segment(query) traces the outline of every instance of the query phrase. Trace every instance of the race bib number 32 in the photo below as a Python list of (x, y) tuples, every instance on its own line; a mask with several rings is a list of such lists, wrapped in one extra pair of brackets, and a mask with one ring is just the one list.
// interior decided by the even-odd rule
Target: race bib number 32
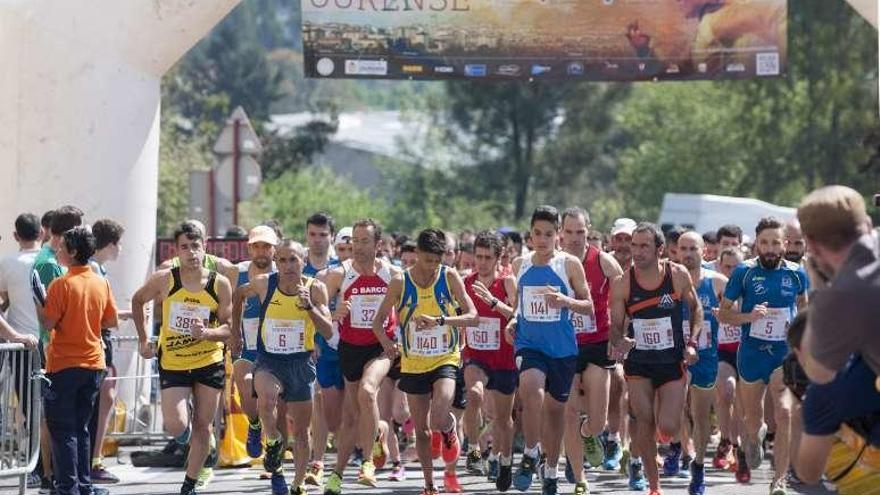
[(788, 308), (768, 308), (766, 316), (752, 323), (749, 335), (754, 338), (767, 341), (785, 341), (788, 327), (791, 321), (791, 310)]
[(673, 328), (670, 316), (656, 319), (634, 319), (632, 323), (634, 330), (634, 338), (636, 342), (635, 348), (639, 350), (658, 351), (674, 348)]
[(382, 295), (356, 295), (351, 297), (351, 327), (361, 329), (371, 329), (374, 320), (384, 296)]
[(500, 349), (501, 339), (501, 322), (499, 318), (481, 317), (479, 323), (479, 327), (467, 327), (467, 346), (474, 350), (491, 351)]
[(524, 317), (529, 321), (536, 322), (558, 322), (561, 318), (561, 312), (560, 308), (553, 308), (548, 305), (546, 301), (545, 294), (549, 293), (553, 290), (558, 291), (560, 287), (543, 287), (527, 286), (523, 288), (523, 298), (522, 305)]
[(171, 302), (170, 319), (169, 325), (170, 329), (180, 334), (191, 335), (191, 328), (196, 321), (202, 321), (203, 325), (207, 326), (210, 316), (210, 308), (205, 306), (180, 302)]

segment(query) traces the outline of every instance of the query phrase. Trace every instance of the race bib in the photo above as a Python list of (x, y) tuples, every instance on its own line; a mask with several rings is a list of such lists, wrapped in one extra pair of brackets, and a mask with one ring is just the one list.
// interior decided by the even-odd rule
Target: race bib
[(788, 327), (791, 321), (791, 310), (788, 308), (769, 308), (766, 316), (751, 324), (750, 336), (757, 339), (776, 342), (785, 340)]
[(571, 320), (576, 334), (592, 334), (598, 331), (594, 315), (584, 315), (572, 312), (571, 313)]
[(467, 327), (467, 346), (474, 350), (487, 351), (492, 351), (500, 349), (501, 341), (501, 320), (498, 318), (484, 317), (480, 317), (480, 319), (478, 327)]
[(711, 348), (712, 342), (712, 333), (711, 322), (703, 320), (702, 328), (697, 340), (696, 344), (698, 350), (703, 350)]
[(722, 324), (719, 329), (719, 344), (734, 344), (740, 342), (741, 332), (741, 326)]
[(337, 322), (332, 322), (332, 336), (330, 340), (326, 340), (328, 346), (334, 350), (338, 350), (338, 346), (340, 339), (340, 334)]
[(634, 336), (637, 350), (658, 351), (670, 349), (674, 347), (673, 329), (671, 317), (665, 317), (654, 319), (633, 319)]
[(449, 353), (449, 344), (450, 334), (448, 326), (435, 326), (422, 330), (418, 330), (415, 323), (411, 322), (408, 326), (409, 342), (409, 353), (418, 357), (432, 357), (441, 356)]
[(247, 318), (242, 320), (242, 327), (244, 339), (244, 346), (245, 350), (257, 350), (257, 339), (259, 328), (259, 318)]
[(291, 354), (306, 351), (305, 340), (305, 320), (285, 320), (267, 319), (264, 325), (266, 332), (264, 345), (267, 352), (274, 354)]
[(350, 318), (352, 328), (365, 329), (371, 329), (374, 320), (384, 296), (382, 295), (355, 295), (350, 298), (351, 306)]
[(185, 335), (191, 335), (191, 328), (196, 321), (202, 321), (203, 326), (207, 327), (210, 317), (211, 311), (209, 307), (201, 305), (174, 301), (171, 303), (170, 314), (169, 328), (175, 332)]
[(522, 304), (523, 310), (523, 314), (526, 320), (536, 322), (556, 322), (561, 320), (561, 308), (551, 308), (546, 301), (544, 295), (548, 293), (553, 289), (558, 291), (561, 287), (549, 287), (545, 286), (539, 287), (531, 286), (523, 287), (523, 300)]

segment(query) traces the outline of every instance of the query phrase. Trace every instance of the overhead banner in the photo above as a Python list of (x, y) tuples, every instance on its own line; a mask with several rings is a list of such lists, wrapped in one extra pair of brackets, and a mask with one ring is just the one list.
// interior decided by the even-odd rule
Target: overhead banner
[(732, 79), (779, 76), (785, 73), (787, 42), (787, 0), (302, 0), (305, 73), (312, 78), (525, 80), (540, 79), (626, 81), (669, 79)]

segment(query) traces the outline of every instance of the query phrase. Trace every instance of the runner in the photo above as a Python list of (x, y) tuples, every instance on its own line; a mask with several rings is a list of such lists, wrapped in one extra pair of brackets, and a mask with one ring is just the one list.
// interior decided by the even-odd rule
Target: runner
[(785, 252), (784, 256), (786, 260), (801, 266), (803, 266), (806, 253), (806, 243), (799, 223), (796, 219), (786, 223), (784, 228), (785, 244)]
[(627, 218), (621, 218), (614, 221), (611, 229), (613, 256), (624, 271), (630, 268), (632, 264), (632, 235), (637, 226), (634, 220)]
[[(377, 396), (380, 385), (393, 366), (393, 360), (384, 354), (382, 346), (372, 330), (377, 311), (390, 281), (401, 272), (389, 262), (377, 258), (378, 244), (383, 235), (380, 226), (371, 219), (362, 219), (354, 224), (352, 232), (353, 256), (349, 261), (328, 271), (327, 278), (328, 292), (342, 301), (336, 312), (339, 328), (339, 364), (345, 381), (342, 420), (337, 438), (337, 463), (326, 484), (325, 494), (340, 494), (344, 470), (355, 447), (368, 448), (372, 446), (374, 455), (365, 459), (359, 469), (358, 484), (374, 487), (377, 483), (375, 472), (377, 462), (384, 465), (387, 455), (383, 438), (378, 435), (379, 414)], [(378, 323), (384, 330), (383, 337), (394, 339), (395, 314), (384, 315)]]
[[(784, 259), (784, 236), (782, 223), (773, 217), (762, 218), (756, 229), (756, 244), (758, 257), (735, 269), (721, 303), (720, 319), (726, 323), (742, 325), (742, 341), (739, 348), (737, 366), (741, 382), (738, 390), (744, 415), (743, 449), (738, 456), (738, 464), (746, 464), (751, 471), (760, 467), (764, 454), (762, 445), (768, 426), (763, 422), (765, 393), (768, 388), (773, 401), (776, 424), (776, 433), (774, 453), (774, 474), (771, 486), (771, 495), (784, 495), (787, 491), (791, 413), (791, 397), (782, 380), (782, 363), (789, 350), (785, 339), (788, 326), (798, 310), (806, 306), (809, 280), (801, 267)], [(734, 302), (742, 298), (740, 310), (733, 309)]]
[[(713, 459), (713, 466), (717, 469), (735, 468), (738, 483), (747, 483), (750, 479), (750, 472), (746, 463), (739, 467), (736, 462), (742, 419), (741, 409), (736, 397), (737, 380), (738, 376), (736, 364), (741, 332), (741, 326), (719, 323), (718, 348), (719, 365), (716, 392), (716, 409), (721, 437)], [(720, 273), (729, 279), (736, 267), (742, 264), (741, 250), (730, 247), (721, 252), (716, 263)]]
[[(456, 420), (451, 411), (455, 386), (456, 372), (460, 361), (458, 328), (477, 325), (480, 319), (459, 275), (441, 264), (446, 245), (445, 233), (436, 229), (427, 229), (420, 232), (417, 241), (418, 261), (414, 267), (394, 277), (373, 321), (373, 333), (384, 348), (387, 358), (401, 356), (401, 377), (398, 387), (406, 393), (416, 430), (416, 445), (425, 480), (423, 495), (438, 494), (433, 481), (433, 459), (441, 454), (446, 463), (456, 461), (460, 451), (456, 430)], [(387, 336), (383, 323), (396, 305), (400, 321), (401, 342), (399, 346)], [(456, 309), (462, 313), (455, 316)]]
[(703, 234), (702, 238), (705, 246), (703, 260), (707, 263), (715, 262), (718, 258), (719, 252), (719, 245), (716, 231), (711, 231)]
[[(585, 493), (588, 489), (583, 470), (584, 455), (591, 466), (598, 467), (605, 461), (604, 447), (597, 436), (604, 430), (607, 421), (611, 373), (617, 363), (609, 359), (608, 340), (610, 317), (608, 310), (610, 283), (621, 276), (623, 272), (614, 257), (587, 243), (590, 230), (589, 214), (581, 208), (569, 208), (562, 213), (561, 245), (565, 251), (582, 261), (595, 311), (590, 315), (572, 314), (572, 320), (579, 348), (577, 368), (571, 392), (575, 400), (569, 401), (566, 411), (565, 449), (575, 482), (575, 494)], [(619, 436), (611, 440), (619, 443)], [(581, 417), (581, 412), (586, 412), (586, 418)]]
[(463, 352), (465, 381), (467, 393), (467, 405), (465, 413), (465, 433), (470, 443), (466, 466), (468, 471), (477, 474), (482, 474), (482, 463), (484, 455), (480, 451), (481, 413), (487, 402), (494, 415), (492, 423), (493, 448), (488, 457), (488, 479), (496, 483), (497, 490), (504, 492), (509, 489), (512, 479), (513, 402), (517, 384), (517, 375), (513, 348), (501, 333), (516, 309), (516, 284), (513, 276), (499, 277), (499, 261), (503, 248), (503, 242), (500, 235), (490, 230), (478, 233), (474, 243), (475, 271), (465, 279), (465, 286), (479, 313), (479, 326), (466, 328), (466, 346)]
[[(715, 395), (715, 388), (718, 372), (718, 354), (717, 350), (719, 325), (714, 313), (717, 309), (727, 282), (727, 278), (716, 272), (702, 268), (704, 257), (704, 246), (703, 237), (692, 231), (681, 235), (678, 242), (678, 251), (681, 262), (687, 268), (702, 306), (704, 316), (702, 329), (696, 341), (698, 356), (697, 362), (689, 367), (690, 381), (690, 413), (693, 424), (693, 439), (695, 454), (690, 466), (691, 481), (688, 488), (689, 495), (701, 495), (705, 492), (704, 469), (703, 463), (711, 431), (710, 411)], [(689, 323), (684, 323), (683, 328), (689, 328)]]
[(593, 305), (581, 261), (573, 256), (556, 250), (560, 224), (559, 212), (553, 206), (540, 206), (532, 213), (530, 237), (534, 252), (513, 262), (513, 270), (518, 280), (518, 313), (508, 324), (507, 329), (514, 337), (520, 384), (519, 389), (523, 402), (523, 432), (525, 439), (524, 455), (513, 482), (518, 490), (525, 491), (529, 489), (541, 458), (543, 445), (546, 455), (542, 488), (543, 495), (555, 495), (557, 491), (557, 468), (564, 429), (565, 410), (578, 362), (578, 347), (571, 319), (573, 313), (584, 316), (593, 314)]
[[(257, 344), (262, 300), (254, 296), (247, 299), (244, 303), (244, 312), (241, 318), (241, 325), (237, 327), (241, 337), (230, 339), (231, 344), (241, 343), (241, 349), (233, 347), (232, 354), (234, 358), (233, 367), (233, 382), (239, 393), (242, 412), (247, 416), (249, 425), (246, 446), (248, 456), (255, 459), (263, 456), (262, 433), (253, 380), (254, 367), (257, 356)], [(279, 240), (274, 230), (270, 226), (263, 225), (252, 228), (248, 235), (248, 252), (250, 260), (237, 264), (236, 287), (242, 287), (257, 277), (274, 271), (273, 261)]]
[[(319, 348), (317, 363), (317, 385), (315, 389), (311, 460), (305, 480), (306, 485), (322, 486), (324, 469), (323, 460), (327, 450), (329, 434), (339, 432), (342, 416), (344, 381), (340, 367), (337, 350), (339, 339), (338, 321), (343, 317), (338, 313), (339, 299), (338, 293), (335, 297), (331, 297), (328, 304), (333, 320), (333, 337)], [(352, 257), (352, 227), (343, 227), (337, 234), (334, 240), (334, 248), (341, 263)], [(326, 284), (330, 268), (326, 268), (318, 273), (317, 278)], [(333, 352), (321, 352), (320, 349), (332, 348)], [(326, 342), (319, 334), (316, 338), (319, 342)]]
[[(624, 365), (629, 391), (630, 408), (638, 427), (631, 435), (644, 463), (651, 494), (660, 494), (655, 432), (659, 432), (662, 441), (667, 441), (680, 432), (682, 411), (685, 403), (685, 379), (682, 361), (689, 365), (696, 362), (697, 356), (694, 340), (685, 342), (681, 310), (685, 304), (691, 316), (691, 339), (698, 339), (702, 327), (703, 313), (690, 277), (684, 268), (668, 261), (662, 262), (660, 258), (664, 245), (664, 236), (654, 224), (642, 223), (634, 230), (632, 244), (634, 266), (612, 286), (611, 302), (612, 338), (616, 357), (626, 356)], [(627, 317), (631, 320), (624, 335), (624, 324)]]
[[(139, 351), (144, 360), (158, 356), (162, 411), (166, 431), (181, 445), (190, 444), (185, 477), (180, 493), (186, 495), (196, 494), (197, 476), (206, 483), (211, 474), (204, 466), (209, 457), (216, 457), (216, 449), (212, 444), (212, 427), (225, 381), (224, 352), (223, 343), (230, 335), (229, 320), (231, 309), (231, 284), (225, 276), (204, 268), (204, 231), (191, 222), (183, 222), (174, 232), (180, 266), (157, 271), (132, 297), (133, 317), (139, 339)], [(157, 349), (146, 333), (144, 305), (153, 300), (161, 302), (161, 327)], [(192, 417), (190, 420), (189, 401), (192, 395)]]
[(400, 255), (401, 267), (405, 269), (413, 267), (417, 263), (416, 244), (414, 241), (407, 241), (401, 245)]

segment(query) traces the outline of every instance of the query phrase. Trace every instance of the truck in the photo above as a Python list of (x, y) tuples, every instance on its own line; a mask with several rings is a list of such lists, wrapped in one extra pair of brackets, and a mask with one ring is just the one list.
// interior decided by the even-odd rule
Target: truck
[(716, 230), (723, 225), (730, 224), (739, 226), (746, 234), (751, 234), (760, 219), (767, 216), (773, 216), (784, 222), (796, 219), (796, 209), (772, 204), (758, 199), (701, 194), (665, 193), (658, 224), (665, 231), (679, 225), (703, 233)]

